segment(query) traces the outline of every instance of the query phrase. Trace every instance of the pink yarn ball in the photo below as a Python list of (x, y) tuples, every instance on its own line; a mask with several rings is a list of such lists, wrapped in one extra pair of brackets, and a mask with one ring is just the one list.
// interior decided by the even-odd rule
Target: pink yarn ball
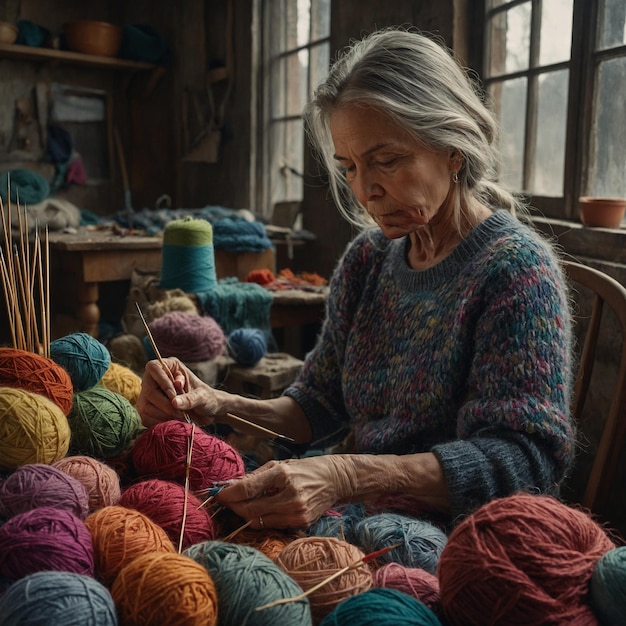
[(7, 518), (40, 507), (53, 507), (68, 510), (83, 520), (88, 516), (89, 510), (87, 490), (81, 482), (50, 465), (33, 463), (21, 466), (15, 469), (0, 485), (0, 516)]
[(214, 539), (216, 532), (213, 520), (205, 508), (199, 508), (202, 502), (195, 496), (188, 491), (186, 515), (184, 515), (185, 497), (185, 488), (180, 484), (158, 479), (150, 479), (133, 484), (126, 488), (123, 492), (119, 502), (120, 506), (139, 511), (163, 529), (175, 546), (179, 545), (183, 519), (185, 520), (182, 545), (183, 548), (205, 541)]
[[(143, 432), (137, 439), (131, 451), (131, 457), (134, 468), (139, 476), (173, 481), (183, 485), (185, 481), (187, 462), (187, 449), (193, 426), (186, 422), (171, 420), (156, 425)], [(215, 481), (223, 481), (243, 476), (245, 469), (242, 457), (235, 448), (223, 440), (207, 433), (200, 428), (194, 427), (193, 446), (189, 476), (190, 489), (197, 491), (212, 486)]]
[(150, 322), (150, 330), (162, 356), (175, 356), (184, 361), (189, 361), (193, 362), (211, 360), (222, 354), (224, 351), (226, 340), (223, 330), (220, 326), (212, 317), (177, 311), (172, 311)]
[(420, 568), (410, 568), (394, 561), (381, 567), (374, 572), (374, 586), (379, 587), (390, 588), (403, 592), (417, 599), (430, 608), (437, 611), (439, 609), (440, 597), (439, 581), (436, 576)]
[(50, 507), (41, 507), (16, 515), (0, 526), (0, 577), (16, 580), (39, 571), (64, 571), (90, 576), (94, 576), (94, 553), (91, 534), (82, 520), (69, 511)]

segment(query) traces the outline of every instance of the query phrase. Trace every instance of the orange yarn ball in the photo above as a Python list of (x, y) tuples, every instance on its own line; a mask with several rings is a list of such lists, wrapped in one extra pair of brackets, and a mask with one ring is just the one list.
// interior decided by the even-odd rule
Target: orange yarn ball
[(213, 580), (204, 567), (189, 557), (183, 555), (162, 552), (143, 555), (136, 558), (120, 571), (112, 587), (111, 592), (121, 624), (129, 626), (212, 626), (217, 625), (218, 609), (217, 594)]
[(35, 393), (41, 394), (59, 406), (67, 417), (72, 407), (73, 391), (72, 382), (68, 372), (53, 360), (28, 351), (5, 347), (0, 347), (0, 386), (19, 388)]
[(93, 512), (103, 507), (117, 504), (121, 495), (120, 477), (112, 467), (101, 461), (87, 455), (71, 455), (59, 460), (53, 464), (56, 468), (77, 479), (86, 487), (89, 497), (89, 511)]
[(614, 544), (601, 526), (584, 511), (570, 507), (549, 496), (517, 494), (512, 496), (495, 500), (483, 506), (459, 523), (450, 535), (439, 561), (438, 573), (443, 613), (451, 625), (473, 625), (530, 624), (541, 626), (558, 624), (585, 625), (598, 623), (588, 603), (589, 586), (594, 568), (600, 557), (613, 548)]
[(142, 378), (129, 368), (116, 362), (112, 362), (101, 380), (101, 384), (111, 391), (115, 392), (125, 397), (134, 407), (140, 394), (142, 385)]
[[(295, 540), (286, 546), (276, 558), (275, 562), (306, 591), (310, 589), (343, 568), (363, 558), (364, 554), (358, 547), (333, 537), (303, 537)], [(371, 570), (365, 565), (346, 572), (310, 594), (309, 599), (314, 622), (318, 623), (344, 599), (365, 592), (373, 586), (373, 578)]]
[(95, 573), (104, 585), (110, 588), (118, 573), (133, 560), (142, 555), (158, 552), (175, 553), (174, 546), (163, 529), (142, 513), (138, 511), (120, 506), (107, 506), (86, 517), (85, 524), (92, 535), (94, 550)]
[(275, 281), (275, 276), (273, 272), (269, 269), (265, 268), (258, 269), (252, 270), (247, 274), (246, 282), (256, 283), (260, 285), (265, 285), (270, 284)]
[(232, 543), (253, 547), (261, 552), (270, 559), (275, 560), (285, 547), (294, 540), (299, 537), (278, 531), (268, 530), (270, 531), (244, 530), (235, 535), (230, 541)]

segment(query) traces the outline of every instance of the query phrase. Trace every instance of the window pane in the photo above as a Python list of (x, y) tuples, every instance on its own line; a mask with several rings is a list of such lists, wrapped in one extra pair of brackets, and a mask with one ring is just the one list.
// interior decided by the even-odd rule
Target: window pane
[(495, 106), (496, 113), (501, 125), (500, 147), (502, 152), (503, 165), (500, 177), (502, 181), (519, 191), (523, 191), (523, 164), (526, 108), (527, 78), (519, 78), (492, 84), (489, 91)]
[(507, 11), (501, 12), (492, 17), (488, 26), (489, 40), (489, 76), (526, 70), (529, 66), (530, 30), (531, 2), (526, 2)]
[(626, 44), (626, 2), (623, 0), (600, 0), (599, 15), (599, 49), (603, 49)]
[(297, 18), (297, 46), (303, 46), (308, 44), (310, 40), (311, 17), (310, 12), (311, 4), (310, 0), (297, 0), (296, 6)]
[(270, 161), (271, 165), (270, 170), (271, 187), (270, 192), (270, 207), (277, 202), (302, 198), (302, 178), (297, 172), (301, 174), (303, 169), (304, 139), (302, 120), (295, 120), (286, 122), (275, 122), (271, 129)]
[(306, 49), (293, 53), (286, 57), (287, 65), (286, 89), (287, 107), (287, 115), (301, 115), (308, 95), (308, 87), (307, 83), (309, 51)]
[(626, 154), (626, 129), (623, 99), (614, 95), (626, 93), (626, 57), (605, 60), (600, 65), (598, 75), (598, 89), (595, 102), (592, 136), (592, 159), (587, 194), (607, 196), (626, 196), (626, 178), (625, 174)]
[(538, 195), (559, 197), (563, 196), (563, 182), (565, 155), (566, 127), (569, 71), (563, 70), (540, 75), (538, 81), (538, 101), (536, 137), (536, 155), (534, 166), (533, 188), (531, 192)]
[(573, 0), (543, 0), (542, 9), (539, 64), (543, 66), (569, 60), (571, 55), (572, 24), (573, 14)]
[(324, 43), (311, 48), (310, 89), (313, 90), (325, 79), (328, 74), (329, 69), (330, 49), (330, 43)]
[(311, 5), (311, 20), (312, 26), (311, 41), (316, 41), (330, 36), (330, 0), (312, 0)]
[(268, 100), (270, 108), (270, 118), (284, 117), (286, 114), (286, 108), (285, 79), (287, 62), (287, 58), (276, 58), (271, 63), (271, 67), (269, 75), (269, 80), (270, 96)]

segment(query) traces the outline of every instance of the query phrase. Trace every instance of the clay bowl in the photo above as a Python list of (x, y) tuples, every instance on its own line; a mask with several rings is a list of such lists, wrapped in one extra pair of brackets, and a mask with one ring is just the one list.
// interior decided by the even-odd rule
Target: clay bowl
[(626, 198), (594, 197), (581, 197), (579, 200), (580, 216), (581, 221), (585, 226), (594, 227), (619, 228), (624, 217), (626, 209)]
[(17, 38), (19, 32), (17, 26), (8, 22), (0, 21), (0, 43), (5, 44), (13, 44)]
[(99, 56), (113, 57), (117, 56), (121, 46), (122, 40), (122, 28), (106, 22), (96, 21), (79, 20), (64, 24), (63, 28), (68, 49), (75, 52)]

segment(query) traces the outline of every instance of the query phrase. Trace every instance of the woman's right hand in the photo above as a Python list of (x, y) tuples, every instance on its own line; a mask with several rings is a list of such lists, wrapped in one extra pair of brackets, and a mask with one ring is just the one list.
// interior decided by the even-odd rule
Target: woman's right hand
[(201, 424), (207, 424), (212, 422), (213, 417), (219, 413), (219, 404), (217, 395), (214, 389), (201, 380), (178, 359), (173, 356), (162, 360), (171, 373), (173, 381), (165, 370), (163, 364), (157, 360), (148, 361), (145, 369), (142, 382), (142, 389), (135, 405), (145, 427), (149, 427), (166, 420), (173, 419), (185, 419), (184, 413), (188, 413), (192, 421)]

